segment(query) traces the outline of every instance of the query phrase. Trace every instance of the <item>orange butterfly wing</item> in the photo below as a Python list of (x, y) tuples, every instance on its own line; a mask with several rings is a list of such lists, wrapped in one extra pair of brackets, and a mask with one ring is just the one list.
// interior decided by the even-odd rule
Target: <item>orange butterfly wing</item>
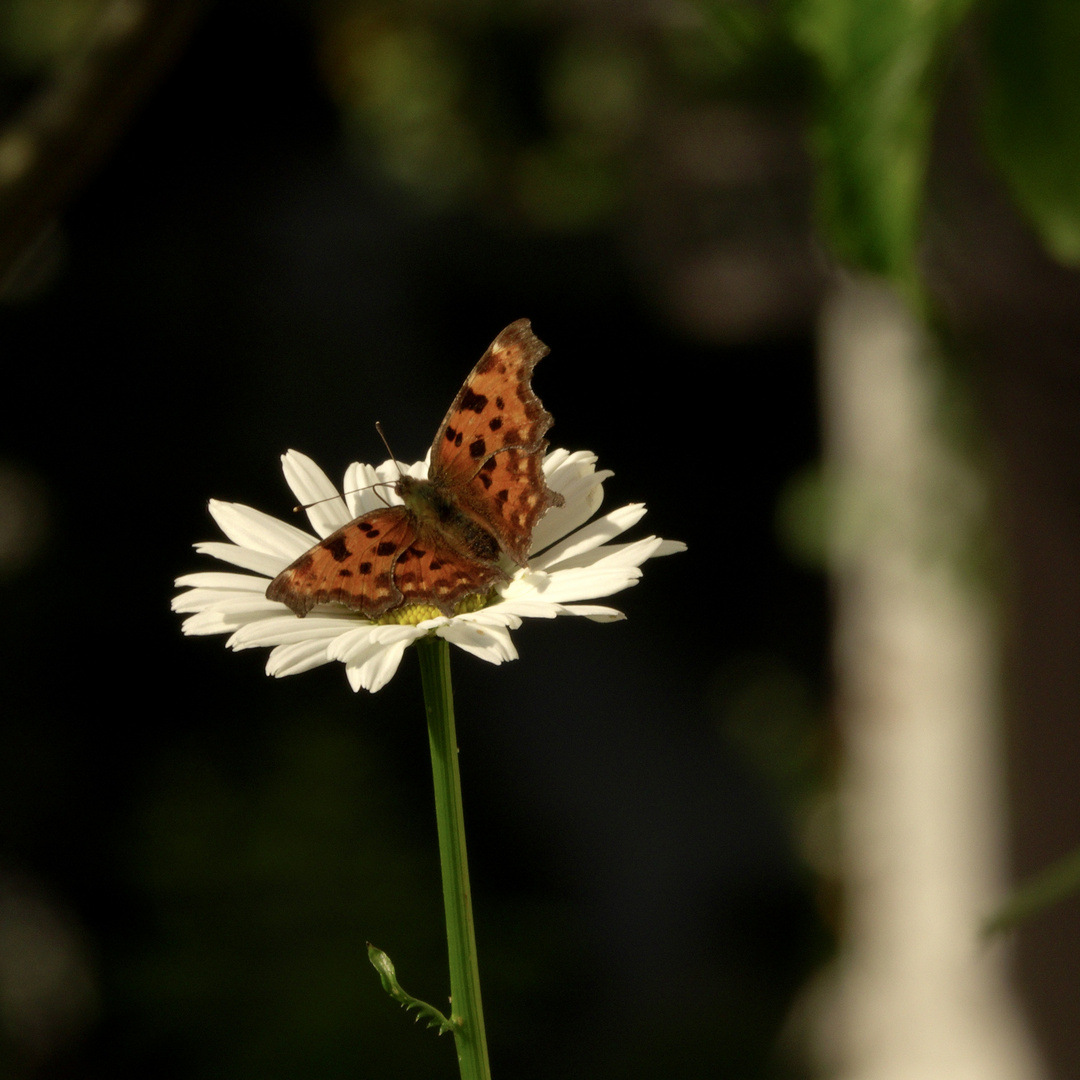
[(533, 368), (550, 350), (532, 333), (530, 321), (522, 318), (502, 331), (470, 374), (442, 422), (430, 452), (429, 480), (453, 499), (459, 508), (495, 536), (501, 549), (520, 565), (526, 565), (533, 528), (548, 507), (562, 505), (563, 497), (547, 487), (541, 466), (547, 445), (543, 438), (553, 421), (530, 386)]
[(495, 582), (508, 580), (508, 575), (495, 563), (468, 556), (446, 545), (433, 530), (423, 534), (401, 554), (394, 567), (394, 581), (402, 593), (404, 604), (429, 604), (439, 608), (446, 616), (452, 616), (457, 604), (469, 595), (487, 591)]
[(284, 603), (301, 618), (317, 604), (337, 602), (371, 619), (404, 604), (431, 604), (450, 616), (456, 604), (467, 595), (488, 590), (492, 584), (508, 577), (497, 565), (469, 558), (447, 546), (429, 529), (419, 534), (413, 513), (402, 505), (371, 511), (325, 538), (278, 575), (266, 590), (267, 599)]
[(341, 603), (372, 618), (402, 603), (403, 594), (395, 582), (394, 567), (401, 557), (412, 546), (417, 534), (412, 515), (405, 507), (393, 506), (372, 511), (356, 519), (318, 543), (277, 576), (266, 590), (267, 599), (284, 603), (299, 616), (305, 616), (316, 604), (331, 602)]
[(521, 566), (526, 565), (533, 528), (548, 507), (562, 505), (564, 497), (548, 488), (543, 475), (544, 435), (553, 421), (531, 389), (531, 375), (536, 363), (550, 350), (533, 335), (528, 319), (512, 323), (497, 337), (470, 374), (443, 421), (431, 449), (428, 481), (401, 478), (395, 489), (410, 504), (377, 509), (358, 518), (311, 548), (270, 583), (266, 598), (284, 603), (301, 618), (319, 603), (337, 602), (371, 619), (404, 604), (431, 604), (450, 616), (458, 602), (508, 577), (496, 562), (500, 549)]

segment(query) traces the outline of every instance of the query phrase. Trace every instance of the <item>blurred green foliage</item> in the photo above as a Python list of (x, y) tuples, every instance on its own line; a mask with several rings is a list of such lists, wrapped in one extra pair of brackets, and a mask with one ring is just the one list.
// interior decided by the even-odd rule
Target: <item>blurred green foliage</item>
[(96, 25), (107, 0), (0, 0), (0, 59), (8, 71), (26, 75), (39, 73), (52, 67), (83, 42)]
[(373, 147), (390, 177), (434, 207), (483, 202), (544, 227), (580, 229), (602, 220), (618, 200), (620, 153), (634, 132), (644, 74), (641, 58), (631, 43), (609, 33), (586, 33), (570, 26), (560, 33), (538, 24), (525, 8), (484, 4), (433, 4), (417, 2), (389, 6), (375, 3), (336, 3), (323, 6), (320, 21), (323, 69), (344, 118), (347, 135), (362, 157)]
[(821, 219), (825, 234), (844, 263), (887, 276), (910, 290), (917, 289), (917, 256), (924, 196), (923, 188), (935, 112), (946, 78), (968, 41), (980, 62), (982, 122), (992, 156), (1022, 210), (1054, 257), (1068, 263), (1080, 262), (1080, 190), (1076, 182), (1080, 161), (1080, 8), (1067, 0), (930, 0), (924, 3), (896, 0), (791, 0), (792, 33), (817, 63), (818, 89), (812, 135), (818, 163)]
[(819, 169), (818, 185), (822, 227), (843, 262), (880, 274), (912, 287), (917, 277), (915, 262), (921, 219), (923, 191), (940, 71), (958, 23), (969, 7), (969, 0), (871, 0), (794, 0), (790, 9), (793, 34), (817, 64), (818, 90), (811, 135)]
[(514, 4), (415, 2), (387, 5), (369, 0), (337, 0), (320, 8), (325, 71), (354, 138), (375, 147), (393, 179), (437, 205), (483, 201), (540, 228), (585, 229), (611, 221), (626, 194), (647, 111), (664, 98), (737, 100), (809, 110), (808, 139), (817, 163), (819, 222), (824, 237), (843, 263), (891, 278), (913, 297), (920, 292), (918, 260), (925, 182), (936, 110), (965, 38), (974, 38), (985, 74), (984, 123), (990, 149), (1021, 207), (1053, 254), (1066, 261), (1080, 260), (1080, 210), (1075, 179), (1080, 158), (1080, 9), (1068, 0), (792, 0), (776, 4), (712, 0), (667, 9), (648, 28), (617, 20), (589, 22), (563, 10)]
[(995, 161), (1019, 205), (1037, 229), (1049, 252), (1065, 263), (1080, 264), (1080, 10), (1080, 6), (1069, 0), (994, 0), (988, 6), (984, 23), (984, 61), (987, 74), (984, 117), (985, 131)]
[[(665, 99), (736, 100), (807, 110), (809, 141), (816, 159), (819, 221), (823, 235), (842, 263), (887, 276), (913, 295), (919, 292), (917, 259), (930, 140), (943, 85), (968, 39), (980, 65), (982, 122), (991, 154), (1019, 204), (1053, 255), (1066, 262), (1080, 262), (1080, 201), (1075, 180), (1080, 162), (1080, 9), (1070, 0), (790, 0), (706, 0), (659, 9), (653, 19), (593, 17), (570, 8), (477, 0), (313, 0), (296, 5), (313, 20), (326, 85), (340, 108), (347, 140), (364, 159), (373, 149), (389, 177), (435, 209), (476, 205), (539, 229), (588, 230), (611, 222), (624, 204), (650, 110)], [(108, 6), (106, 0), (0, 0), (0, 60), (9, 79), (42, 73), (79, 45)]]
[(666, 96), (693, 100), (734, 94), (771, 99), (790, 97), (804, 68), (774, 11), (750, 2), (713, 2), (681, 8), (652, 26), (629, 20), (584, 20), (569, 12), (518, 4), (410, 2), (388, 5), (370, 0), (337, 0), (319, 7), (323, 69), (360, 157), (374, 148), (391, 178), (433, 206), (482, 204), (538, 230), (588, 230), (611, 222), (622, 206), (642, 142), (645, 114)]

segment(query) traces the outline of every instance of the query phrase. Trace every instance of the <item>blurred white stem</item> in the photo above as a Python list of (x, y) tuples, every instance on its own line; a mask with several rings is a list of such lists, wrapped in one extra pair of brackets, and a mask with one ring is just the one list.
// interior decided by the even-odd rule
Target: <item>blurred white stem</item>
[(922, 329), (890, 287), (876, 279), (843, 278), (825, 308), (820, 342), (827, 469), (836, 484), (837, 512), (830, 554), (836, 609), (835, 664), (843, 767), (840, 778), (841, 864), (845, 910), (835, 996), (820, 1029), (828, 1076), (852, 1080), (1034, 1080), (1043, 1074), (1005, 981), (1002, 947), (984, 945), (978, 937), (980, 923), (1001, 896), (1004, 866), (1002, 788), (998, 742), (999, 698), (998, 644), (990, 600), (971, 572), (970, 544), (983, 510), (984, 480), (948, 439), (945, 382)]

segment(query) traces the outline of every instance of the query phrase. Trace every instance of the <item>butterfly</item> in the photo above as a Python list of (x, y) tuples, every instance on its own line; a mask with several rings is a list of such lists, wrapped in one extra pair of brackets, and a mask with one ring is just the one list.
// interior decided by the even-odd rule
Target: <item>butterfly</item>
[(302, 618), (316, 605), (333, 601), (373, 619), (403, 605), (428, 604), (450, 617), (461, 600), (509, 580), (501, 556), (526, 567), (534, 526), (549, 508), (563, 505), (563, 496), (547, 487), (541, 464), (548, 444), (543, 438), (553, 421), (530, 387), (534, 365), (550, 351), (532, 332), (530, 321), (522, 318), (503, 329), (470, 373), (443, 420), (431, 446), (427, 480), (403, 475), (392, 485), (403, 505), (390, 505), (365, 513), (315, 545), (275, 578), (265, 592), (268, 599), (282, 602)]

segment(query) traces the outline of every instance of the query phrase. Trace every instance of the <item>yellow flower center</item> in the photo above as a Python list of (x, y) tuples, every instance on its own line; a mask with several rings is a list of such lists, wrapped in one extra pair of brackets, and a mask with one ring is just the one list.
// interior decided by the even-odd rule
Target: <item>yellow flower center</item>
[[(371, 620), (374, 624), (381, 625), (395, 624), (415, 626), (424, 621), (442, 616), (442, 612), (434, 605), (424, 604), (409, 604), (390, 610)], [(488, 605), (496, 594), (493, 588), (486, 593), (471, 593), (454, 607), (454, 616), (479, 610)]]

